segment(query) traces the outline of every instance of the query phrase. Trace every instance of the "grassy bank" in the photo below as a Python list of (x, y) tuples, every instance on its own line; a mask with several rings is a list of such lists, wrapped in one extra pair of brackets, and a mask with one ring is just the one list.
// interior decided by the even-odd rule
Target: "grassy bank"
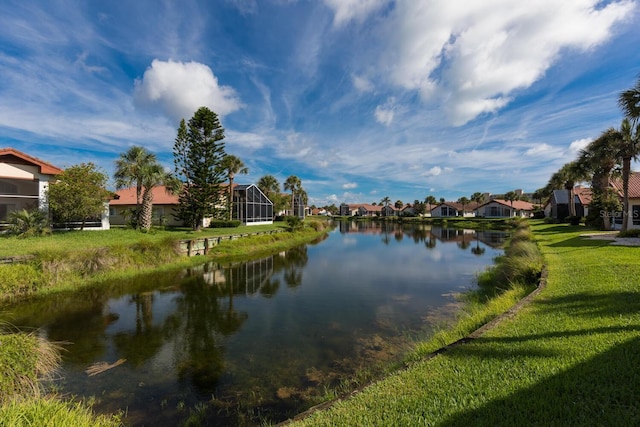
[[(273, 229), (283, 230), (281, 224), (233, 229), (208, 230), (198, 233), (189, 233), (177, 231), (160, 231), (144, 234), (131, 230), (118, 230), (66, 233), (26, 239), (6, 239), (29, 243), (16, 249), (24, 255), (25, 248), (29, 246), (31, 258), (21, 263), (0, 265), (0, 303), (10, 303), (26, 297), (73, 290), (139, 274), (146, 271), (171, 269), (198, 264), (204, 261), (203, 257), (185, 257), (178, 252), (178, 240), (186, 238), (201, 238), (210, 236), (261, 231)], [(233, 241), (225, 241), (210, 250), (207, 259), (215, 259), (220, 262), (230, 261), (249, 256), (261, 256), (314, 240), (326, 234), (325, 224), (317, 221), (310, 221), (304, 229), (294, 232), (282, 232), (274, 234), (244, 237)]]
[(585, 227), (545, 224), (536, 221), (533, 229), (548, 268), (547, 286), (513, 317), (502, 322), (481, 336), (427, 360), (418, 360), (407, 369), (392, 375), (351, 398), (337, 403), (327, 410), (317, 412), (294, 425), (375, 425), (386, 426), (443, 425), (448, 426), (477, 425), (635, 425), (640, 417), (640, 377), (637, 372), (640, 360), (640, 274), (640, 248), (611, 246), (605, 241), (580, 238)]
[[(114, 279), (135, 275), (144, 271), (170, 269), (202, 263), (205, 257), (184, 257), (176, 251), (176, 241), (180, 239), (235, 233), (240, 231), (225, 229), (194, 234), (181, 232), (162, 232), (143, 234), (130, 230), (116, 230), (105, 232), (68, 233), (37, 238), (15, 240), (29, 243), (19, 247), (18, 252), (27, 253), (25, 248), (29, 247), (34, 258), (25, 263), (0, 266), (0, 302), (10, 302), (19, 298), (80, 289), (92, 286), (105, 286)], [(102, 416), (94, 414), (91, 409), (91, 402), (72, 401), (47, 394), (43, 387), (43, 380), (54, 374), (60, 359), (57, 347), (34, 334), (14, 333), (10, 327), (0, 325), (0, 362), (3, 372), (0, 378), (0, 426), (38, 426), (42, 425), (63, 426), (121, 426), (121, 414)], [(325, 223), (311, 222), (301, 231), (246, 237), (231, 241), (225, 241), (211, 249), (206, 259), (214, 258), (219, 262), (233, 261), (241, 258), (264, 255), (323, 238), (326, 234)], [(243, 232), (259, 230), (252, 228)]]

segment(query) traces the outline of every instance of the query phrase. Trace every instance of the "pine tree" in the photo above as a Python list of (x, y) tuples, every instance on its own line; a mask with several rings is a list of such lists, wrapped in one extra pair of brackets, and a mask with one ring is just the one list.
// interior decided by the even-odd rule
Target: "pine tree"
[(219, 205), (222, 192), (221, 184), (225, 181), (225, 173), (222, 165), (222, 161), (225, 155), (224, 148), (224, 132), (217, 115), (206, 107), (200, 107), (189, 121), (187, 126), (183, 118), (178, 129), (173, 151), (176, 176), (183, 181), (184, 185), (179, 197), (179, 205), (176, 217), (182, 220), (194, 230), (198, 230), (202, 227), (204, 218), (219, 216)]

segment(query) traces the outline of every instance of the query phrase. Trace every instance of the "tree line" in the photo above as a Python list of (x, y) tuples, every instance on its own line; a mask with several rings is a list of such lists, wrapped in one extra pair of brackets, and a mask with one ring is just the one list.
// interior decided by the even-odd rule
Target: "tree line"
[[(233, 219), (232, 192), (235, 177), (239, 174), (248, 174), (248, 169), (240, 158), (225, 152), (224, 130), (216, 113), (205, 107), (200, 107), (188, 121), (181, 120), (173, 146), (174, 168), (173, 172), (166, 171), (155, 155), (142, 146), (133, 146), (119, 156), (115, 163), (114, 177), (116, 189), (135, 188), (136, 203), (131, 213), (130, 224), (135, 228), (148, 231), (152, 226), (153, 188), (163, 186), (171, 194), (179, 196), (175, 217), (194, 230), (200, 230), (204, 218)], [(68, 167), (50, 184), (47, 195), (53, 221), (65, 223), (78, 221), (82, 230), (87, 220), (99, 218), (104, 210), (104, 202), (113, 198), (113, 194), (105, 188), (109, 177), (94, 164), (90, 162)], [(257, 186), (274, 204), (274, 212), (286, 209), (289, 197), (280, 193), (280, 182), (272, 175), (265, 175), (259, 179)], [(293, 212), (295, 199), (300, 198), (305, 205), (308, 197), (299, 177), (291, 174), (284, 183), (283, 190), (291, 192), (291, 208)], [(225, 181), (228, 185), (226, 191), (223, 187)], [(226, 200), (221, 209), (221, 199)]]

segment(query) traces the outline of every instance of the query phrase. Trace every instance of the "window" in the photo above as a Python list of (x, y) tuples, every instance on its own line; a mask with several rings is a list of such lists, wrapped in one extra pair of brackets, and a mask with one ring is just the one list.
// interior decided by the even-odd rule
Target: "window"
[(0, 194), (18, 194), (18, 189), (17, 185), (13, 184), (13, 183), (2, 180), (0, 180)]
[(631, 218), (633, 222), (633, 225), (640, 225), (640, 205), (632, 205), (631, 208)]

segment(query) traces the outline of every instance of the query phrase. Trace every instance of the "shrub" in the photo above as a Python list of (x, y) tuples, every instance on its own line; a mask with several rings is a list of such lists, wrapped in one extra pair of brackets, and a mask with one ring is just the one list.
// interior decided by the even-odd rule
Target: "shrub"
[(26, 237), (37, 236), (51, 233), (51, 230), (48, 225), (48, 220), (46, 214), (39, 210), (30, 210), (25, 209), (18, 211), (14, 211), (10, 213), (8, 218), (9, 222), (9, 233), (22, 237)]
[(300, 230), (304, 227), (304, 224), (300, 217), (296, 216), (286, 216), (285, 219), (286, 222), (288, 227), (288, 231), (292, 232)]
[(640, 237), (640, 229), (633, 229), (622, 232), (621, 231), (618, 235), (618, 237)]

